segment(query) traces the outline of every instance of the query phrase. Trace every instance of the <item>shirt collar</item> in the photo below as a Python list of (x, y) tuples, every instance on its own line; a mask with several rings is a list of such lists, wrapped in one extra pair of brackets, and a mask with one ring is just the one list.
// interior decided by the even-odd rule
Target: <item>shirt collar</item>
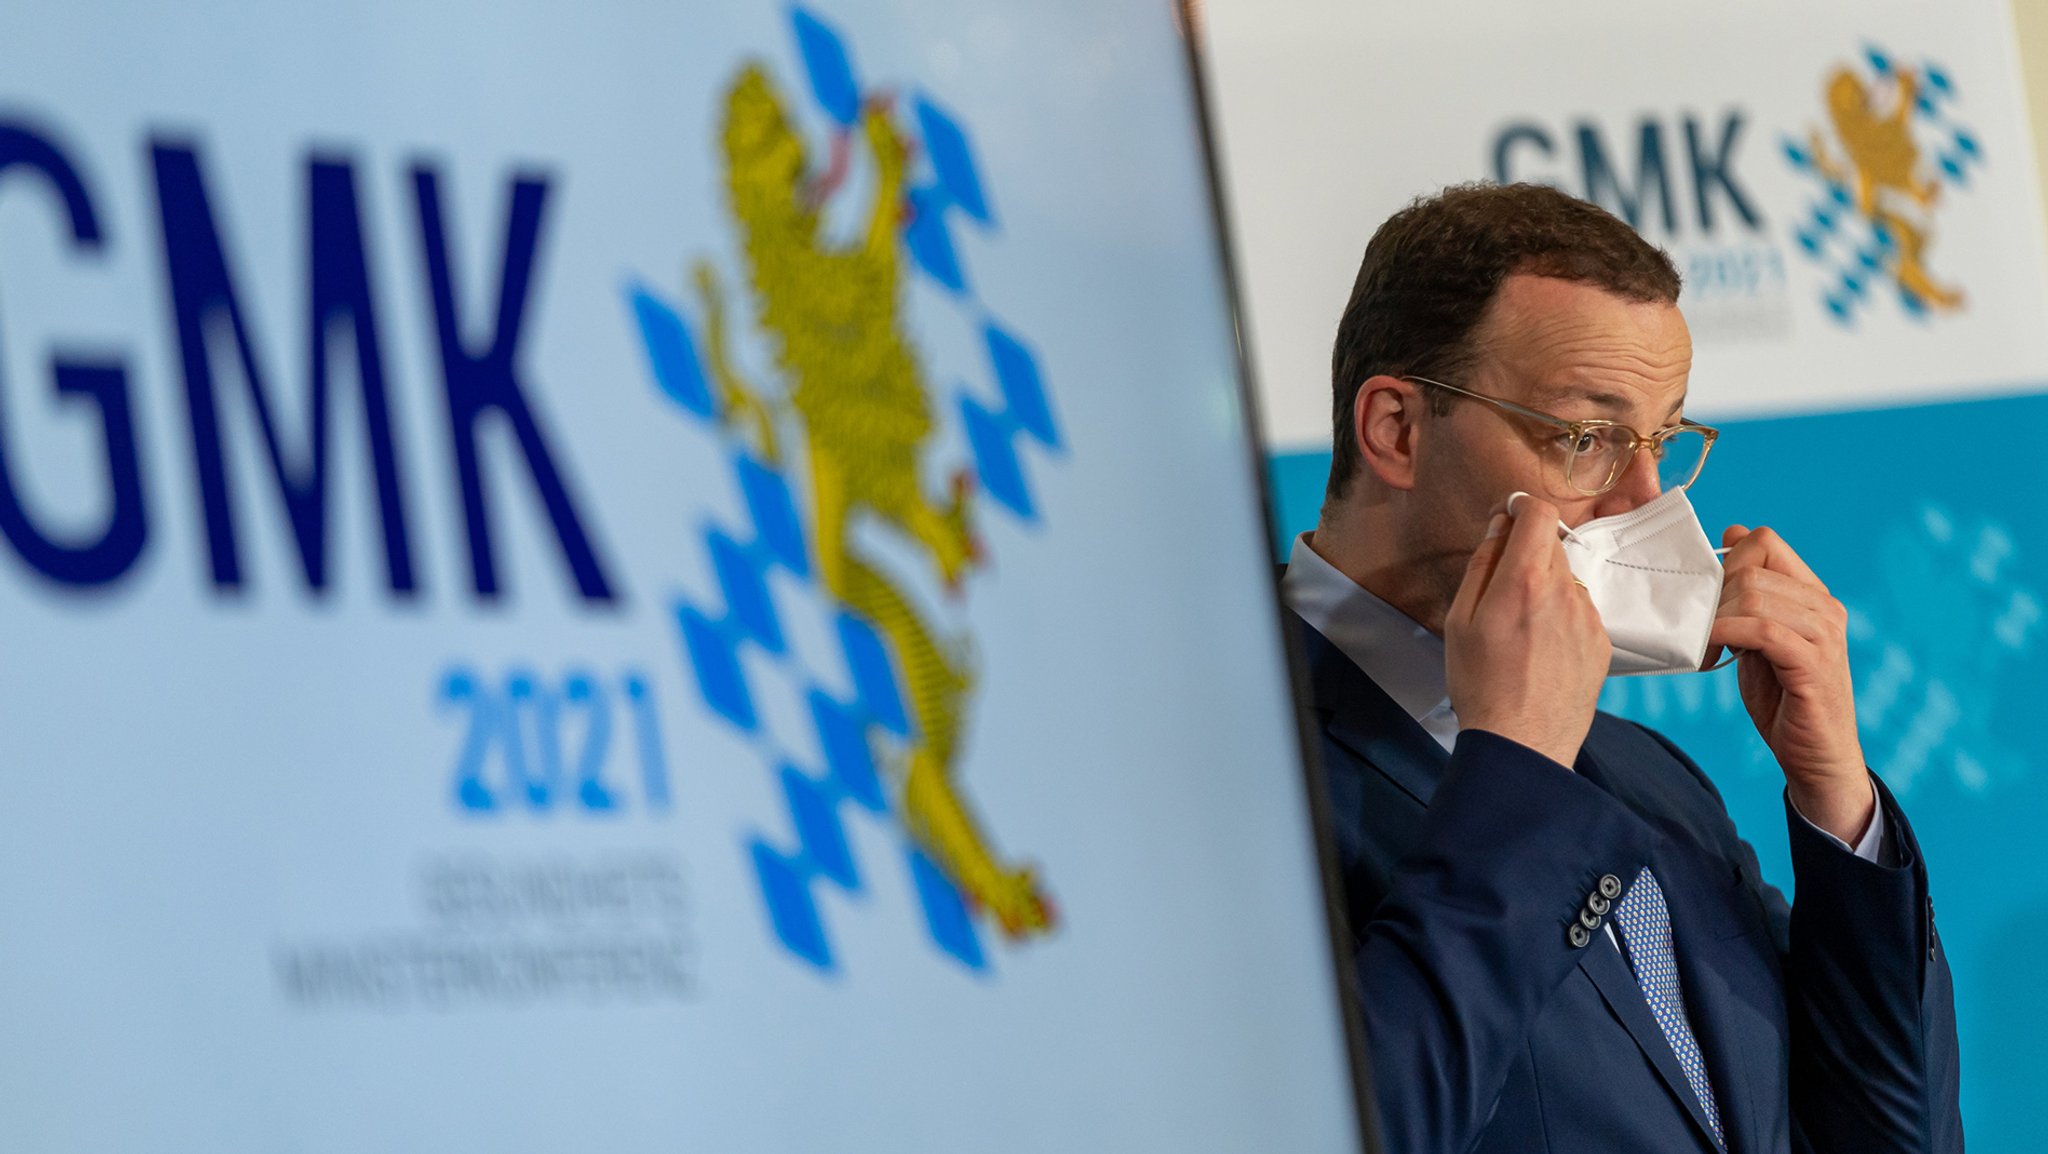
[[(1419, 722), (1433, 715), (1449, 715), (1443, 640), (1348, 577), (1313, 550), (1308, 532), (1296, 537), (1281, 585), (1284, 602), (1386, 692), (1410, 716)], [(1441, 741), (1435, 726), (1425, 725)]]

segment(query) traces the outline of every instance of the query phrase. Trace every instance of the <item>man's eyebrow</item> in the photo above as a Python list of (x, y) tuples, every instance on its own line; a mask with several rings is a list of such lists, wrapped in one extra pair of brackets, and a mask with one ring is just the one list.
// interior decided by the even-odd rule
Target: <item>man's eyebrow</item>
[(1537, 407), (1546, 407), (1569, 403), (1585, 403), (1612, 412), (1625, 412), (1631, 405), (1630, 398), (1624, 395), (1575, 385), (1566, 385), (1539, 392), (1532, 403)]
[[(1535, 407), (1542, 408), (1567, 403), (1580, 402), (1588, 404), (1612, 414), (1625, 414), (1633, 405), (1633, 399), (1627, 395), (1574, 385), (1567, 385), (1541, 392), (1532, 403)], [(1666, 416), (1674, 416), (1681, 411), (1688, 396), (1682, 392), (1670, 408)]]

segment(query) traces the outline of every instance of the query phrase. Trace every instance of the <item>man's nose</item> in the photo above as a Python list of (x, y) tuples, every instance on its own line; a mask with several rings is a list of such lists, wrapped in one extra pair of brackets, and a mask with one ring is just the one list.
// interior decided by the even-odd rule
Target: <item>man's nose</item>
[(1661, 493), (1656, 454), (1649, 446), (1642, 446), (1636, 452), (1613, 487), (1595, 499), (1592, 516), (1597, 518), (1625, 513), (1654, 499)]

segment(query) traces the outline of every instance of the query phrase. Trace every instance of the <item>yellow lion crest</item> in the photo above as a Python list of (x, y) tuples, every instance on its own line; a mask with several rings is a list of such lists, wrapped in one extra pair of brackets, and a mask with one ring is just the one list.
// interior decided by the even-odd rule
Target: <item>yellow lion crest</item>
[(1832, 143), (1819, 128), (1811, 129), (1807, 143), (1814, 167), (1827, 181), (1849, 189), (1853, 206), (1879, 236), (1891, 238), (1881, 265), (1899, 286), (1934, 312), (1957, 311), (1965, 299), (1960, 290), (1937, 283), (1925, 263), (1926, 251), (1932, 239), (1931, 215), (1940, 197), (1941, 183), (1926, 171), (1921, 150), (1911, 134), (1911, 118), (1921, 83), (1911, 71), (1896, 71), (1889, 101), (1881, 104), (1881, 94), (1846, 66), (1830, 74), (1825, 86), (1825, 98), (1833, 134)]
[(808, 480), (817, 576), (830, 597), (870, 622), (889, 645), (901, 672), (912, 726), (902, 749), (883, 748), (880, 734), (869, 731), (908, 832), (971, 902), (987, 910), (1008, 937), (1042, 934), (1053, 926), (1056, 912), (1031, 867), (1001, 861), (955, 785), (964, 709), (974, 682), (961, 640), (943, 644), (903, 591), (861, 550), (853, 529), (865, 517), (914, 544), (949, 590), (982, 558), (971, 524), (972, 497), (965, 472), (956, 473), (944, 500), (934, 500), (921, 488), (918, 462), (935, 429), (925, 379), (899, 315), (904, 288), (899, 239), (909, 147), (884, 101), (868, 100), (853, 135), (872, 160), (875, 182), (860, 234), (844, 245), (828, 240), (822, 209), (841, 188), (845, 156), (818, 176), (767, 72), (751, 64), (735, 80), (725, 98), (720, 132), (729, 206), (739, 232), (754, 321), (769, 346), (781, 391), (747, 383), (730, 355), (728, 297), (709, 263), (697, 263), (692, 277), (707, 320), (706, 361), (723, 422), (770, 466)]

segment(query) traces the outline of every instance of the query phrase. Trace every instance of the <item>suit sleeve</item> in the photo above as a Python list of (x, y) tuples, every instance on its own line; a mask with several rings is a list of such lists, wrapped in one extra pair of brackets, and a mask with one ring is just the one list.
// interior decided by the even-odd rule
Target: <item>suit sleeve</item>
[[(1791, 1050), (1789, 1094), (1798, 1150), (1961, 1153), (1963, 1146), (1959, 1101), (1959, 1061), (1951, 975), (1935, 927), (1924, 861), (1905, 815), (1881, 780), (1872, 775), (1886, 828), (1877, 862), (1858, 856), (1799, 816), (1787, 795), (1784, 801), (1799, 902), (1789, 907), (1778, 890), (1762, 883), (1754, 852), (1746, 842), (1738, 843), (1744, 869), (1755, 880), (1785, 961)], [(1696, 763), (1661, 735), (1648, 731), (1712, 792), (1718, 793)]]
[(1870, 862), (1842, 849), (1805, 822), (1786, 804), (1798, 898), (1792, 909), (1787, 975), (1792, 1036), (1791, 1103), (1795, 1125), (1814, 1150), (1959, 1152), (1963, 1149), (1959, 1102), (1959, 1065), (1951, 974), (1934, 925), (1924, 860), (1898, 803), (1880, 781), (1877, 786), (1887, 825), (1887, 864)]
[(1589, 944), (1610, 949), (1603, 932), (1573, 934), (1580, 912), (1607, 874), (1626, 884), (1648, 862), (1652, 836), (1649, 827), (1608, 794), (1547, 757), (1498, 735), (1468, 729), (1461, 734), (1427, 811), (1418, 847), (1396, 866), (1387, 893), (1358, 935), (1357, 978), (1387, 1149), (1402, 1152), (1466, 1151), (1487, 1121), (1532, 1025)]

